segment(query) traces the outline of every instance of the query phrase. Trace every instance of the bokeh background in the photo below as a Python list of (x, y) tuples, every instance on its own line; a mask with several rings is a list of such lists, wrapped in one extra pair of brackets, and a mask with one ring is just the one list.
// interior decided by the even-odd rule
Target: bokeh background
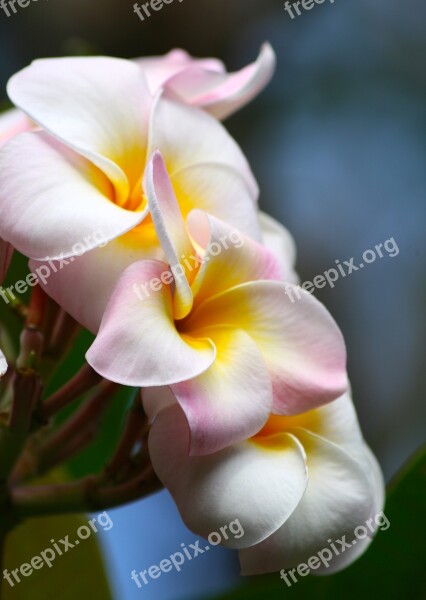
[[(426, 417), (424, 363), (425, 354), (426, 178), (426, 5), (424, 0), (328, 0), (292, 20), (284, 10), (284, 0), (178, 0), (142, 23), (133, 12), (133, 0), (38, 0), (9, 18), (0, 10), (0, 96), (5, 100), (7, 78), (37, 57), (95, 53), (126, 57), (160, 54), (179, 46), (197, 56), (219, 56), (233, 71), (254, 60), (263, 41), (269, 40), (277, 53), (278, 65), (274, 81), (259, 98), (225, 123), (249, 158), (261, 188), (261, 207), (284, 223), (294, 235), (298, 249), (298, 269), (303, 282), (334, 266), (336, 260), (360, 259), (364, 251), (393, 237), (400, 251), (394, 259), (387, 256), (316, 294), (335, 316), (346, 337), (354, 397), (365, 436), (381, 463), (388, 481), (424, 440)], [(175, 600), (204, 598), (239, 584), (238, 561), (234, 553), (218, 549), (186, 565), (181, 574), (168, 574), (139, 591), (130, 579), (131, 569), (142, 570), (179, 550), (180, 543), (191, 543), (195, 537), (182, 526), (172, 501), (165, 492), (126, 508), (110, 512), (115, 527), (101, 538), (117, 600), (150, 599)]]

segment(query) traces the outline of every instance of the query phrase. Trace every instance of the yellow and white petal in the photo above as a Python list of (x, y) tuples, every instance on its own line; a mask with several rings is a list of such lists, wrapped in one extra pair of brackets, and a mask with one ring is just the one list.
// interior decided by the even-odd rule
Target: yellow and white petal
[(153, 424), (149, 438), (149, 448), (153, 465), (161, 481), (171, 492), (185, 524), (197, 534), (207, 538), (211, 532), (220, 532), (220, 528), (238, 519), (245, 533), (237, 540), (228, 530), (228, 540), (222, 535), (222, 544), (232, 548), (245, 548), (264, 540), (281, 526), (295, 510), (305, 492), (307, 477), (304, 452), (298, 441), (292, 435), (282, 434), (276, 442), (280, 449), (276, 451), (250, 442), (244, 442), (225, 449), (215, 454), (203, 457), (189, 456), (190, 429), (182, 410), (177, 406), (172, 406), (160, 412)]
[(185, 330), (202, 331), (207, 327), (224, 326), (237, 327), (247, 332), (257, 344), (268, 367), (272, 380), (274, 396), (273, 413), (290, 415), (302, 413), (334, 400), (344, 393), (348, 386), (346, 371), (346, 352), (343, 337), (338, 327), (325, 307), (304, 290), (300, 290), (300, 300), (293, 303), (286, 293), (290, 285), (272, 281), (261, 281), (242, 284), (206, 301), (189, 316), (185, 323)]
[[(292, 568), (312, 557), (324, 548), (329, 548), (331, 543), (344, 537), (348, 543), (353, 543), (355, 536), (354, 531), (357, 526), (365, 524), (376, 505), (376, 493), (366, 472), (369, 467), (367, 462), (362, 466), (340, 447), (310, 433), (301, 433), (297, 436), (307, 453), (308, 484), (303, 498), (289, 519), (272, 535), (262, 543), (241, 551), (240, 558), (243, 575), (252, 575)], [(330, 550), (330, 564), (333, 565), (334, 552)]]
[[(111, 184), (105, 175), (89, 161), (43, 132), (38, 131), (19, 134), (7, 143), (0, 151), (0, 208), (2, 216), (0, 223), (0, 237), (9, 242), (19, 251), (28, 257), (41, 260), (66, 257), (78, 254), (73, 247), (77, 244), (84, 244), (86, 251), (123, 234), (141, 222), (143, 214), (122, 209), (112, 201), (114, 193)], [(98, 243), (93, 241), (94, 231), (102, 232)]]
[(152, 99), (139, 67), (131, 61), (105, 57), (70, 57), (38, 60), (12, 77), (8, 84), (8, 94), (14, 104), (25, 112), (29, 117), (52, 135), (91, 161), (106, 174), (115, 187), (118, 203), (123, 204), (141, 179), (146, 158), (146, 153), (149, 115)]

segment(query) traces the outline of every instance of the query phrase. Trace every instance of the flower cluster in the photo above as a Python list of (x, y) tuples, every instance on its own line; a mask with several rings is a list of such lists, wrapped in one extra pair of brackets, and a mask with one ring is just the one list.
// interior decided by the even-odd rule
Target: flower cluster
[[(179, 49), (160, 57), (131, 61), (104, 57), (40, 59), (11, 78), (7, 91), (16, 108), (0, 120), (0, 283), (4, 278), (14, 248), (29, 258), (32, 272), (48, 261), (71, 259), (65, 268), (52, 272), (42, 288), (73, 318), (97, 336), (85, 357), (93, 369), (110, 382), (142, 388), (143, 407), (150, 420), (149, 451), (155, 472), (174, 497), (185, 524), (202, 536), (238, 515), (246, 535), (223, 543), (239, 548), (243, 573), (254, 574), (292, 567), (323, 546), (327, 539), (341, 536), (382, 509), (383, 483), (378, 464), (363, 440), (348, 388), (345, 345), (341, 332), (326, 308), (306, 291), (299, 292), (300, 302), (292, 303), (285, 291), (299, 282), (294, 269), (295, 251), (291, 236), (279, 223), (258, 211), (258, 186), (242, 151), (220, 121), (254, 98), (272, 77), (275, 61), (273, 50), (265, 44), (256, 63), (229, 75), (216, 59), (195, 60)], [(371, 540), (365, 540), (330, 566), (330, 570), (339, 570), (361, 553)], [(151, 292), (142, 302), (134, 290), (150, 284)], [(74, 250), (83, 240), (92, 240), (83, 253)], [(241, 244), (225, 243), (237, 230)], [(0, 352), (0, 375), (8, 368)]]

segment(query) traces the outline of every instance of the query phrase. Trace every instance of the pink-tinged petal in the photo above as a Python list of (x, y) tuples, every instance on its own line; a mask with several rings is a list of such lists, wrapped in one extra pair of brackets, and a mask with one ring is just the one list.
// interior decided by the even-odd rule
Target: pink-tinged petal
[(236, 539), (229, 530), (227, 540), (222, 535), (222, 545), (234, 548), (245, 548), (263, 540), (279, 528), (294, 511), (305, 491), (307, 479), (304, 451), (298, 441), (292, 436), (285, 434), (280, 435), (280, 451), (275, 451), (247, 442), (232, 446), (212, 455), (203, 457), (189, 456), (190, 431), (186, 418), (179, 407), (173, 406), (162, 411), (155, 420), (149, 436), (149, 448), (153, 466), (160, 479), (172, 494), (185, 524), (197, 534), (205, 537), (237, 519), (244, 533)]
[(161, 154), (157, 150), (151, 159), (147, 168), (145, 185), (149, 208), (159, 240), (172, 270), (176, 287), (174, 298), (174, 313), (175, 319), (182, 319), (186, 317), (192, 308), (193, 296), (188, 278), (187, 268), (182, 265), (183, 259), (188, 258), (193, 254), (193, 248), (171, 183)]
[[(64, 260), (47, 262), (30, 261), (30, 268), (32, 272), (39, 273), (39, 281), (47, 294), (78, 322), (84, 327), (93, 333), (98, 333), (102, 318), (115, 287), (125, 269), (135, 262), (143, 260), (164, 260), (164, 254), (159, 245), (152, 222), (147, 232), (145, 222), (127, 234), (80, 256)], [(135, 243), (135, 236), (141, 236), (143, 243)], [(90, 298), (90, 302), (82, 302), (82, 298)], [(98, 240), (98, 230), (93, 237)], [(141, 290), (142, 298), (145, 293)]]
[(114, 185), (119, 203), (123, 203), (138, 183), (142, 175), (145, 162), (149, 114), (152, 100), (149, 91), (137, 65), (130, 61), (104, 57), (46, 59), (38, 60), (12, 77), (8, 84), (8, 93), (13, 103), (24, 111), (29, 117), (52, 135), (92, 162), (105, 173)]
[[(75, 255), (91, 249), (122, 234), (136, 226), (144, 217), (144, 213), (126, 211), (112, 202), (113, 192), (111, 184), (102, 172), (91, 163), (41, 131), (19, 134), (0, 150), (0, 206), (2, 217), (0, 224), (0, 236), (28, 257), (43, 260)], [(93, 237), (95, 232), (100, 232), (97, 241)]]
[(200, 210), (193, 210), (187, 220), (188, 229), (202, 257), (202, 264), (192, 284), (192, 289), (195, 296), (197, 305), (199, 305), (210, 296), (219, 294), (237, 285), (251, 281), (266, 280), (282, 280), (282, 271), (275, 257), (263, 246), (226, 223)]
[(7, 362), (3, 354), (0, 349), (0, 379), (7, 371), (8, 367)]
[(208, 370), (194, 379), (173, 385), (172, 390), (187, 416), (191, 432), (190, 455), (202, 455), (211, 454), (238, 442), (245, 440), (258, 432), (267, 421), (272, 405), (272, 388), (267, 368), (256, 345), (247, 334), (240, 330), (216, 329), (212, 331), (207, 330), (202, 334), (214, 342), (217, 352), (215, 361)]
[(253, 200), (257, 200), (259, 191), (258, 187), (247, 161), (240, 148), (224, 127), (214, 118), (202, 110), (183, 104), (170, 93), (165, 91), (159, 93), (154, 101), (151, 118), (148, 156), (159, 149), (166, 163), (168, 171), (172, 180), (176, 174), (189, 167), (202, 166), (212, 164), (222, 168), (235, 170), (238, 177), (243, 175), (249, 195)]
[(231, 115), (254, 99), (266, 86), (272, 78), (275, 69), (276, 61), (275, 54), (270, 44), (266, 43), (262, 47), (258, 58), (255, 63), (249, 65), (238, 72), (229, 74), (223, 74), (206, 71), (199, 65), (177, 74), (165, 84), (188, 103), (201, 107), (210, 112), (215, 117), (223, 120)]
[[(168, 273), (168, 265), (159, 261), (143, 261), (131, 265), (124, 273), (120, 279), (105, 312), (97, 338), (86, 355), (87, 361), (99, 374), (108, 379), (124, 385), (143, 387), (167, 385), (195, 377), (206, 371), (214, 361), (216, 352), (213, 344), (210, 340), (201, 338), (195, 340), (181, 335), (176, 329), (173, 318), (173, 303), (170, 285), (163, 283), (162, 276)], [(141, 284), (147, 284), (149, 293), (145, 297), (139, 293)]]
[(202, 70), (220, 73), (225, 72), (225, 68), (222, 62), (216, 59), (196, 59), (191, 57), (186, 51), (179, 49), (175, 49), (163, 56), (158, 56), (139, 58), (134, 60), (142, 70), (144, 76), (153, 95), (171, 79), (175, 75), (195, 66)]
[(13, 256), (13, 247), (8, 243), (1, 239), (0, 240), (0, 285), (2, 284), (5, 278)]
[[(273, 413), (290, 415), (305, 412), (336, 399), (344, 393), (348, 386), (346, 371), (346, 354), (343, 336), (335, 322), (325, 307), (308, 293), (293, 286), (272, 281), (264, 281), (243, 284), (206, 301), (190, 315), (184, 327), (190, 330), (203, 330), (206, 326), (225, 325), (241, 328), (248, 333), (257, 344), (262, 353), (271, 375), (274, 394)], [(298, 291), (300, 299), (292, 302), (287, 294), (290, 290), (294, 293)]]
[[(357, 526), (365, 524), (378, 505), (376, 491), (372, 486), (368, 472), (371, 468), (370, 459), (365, 452), (365, 462), (361, 465), (340, 447), (311, 433), (299, 432), (297, 436), (306, 451), (308, 471), (308, 483), (305, 494), (294, 512), (281, 528), (260, 544), (241, 551), (240, 556), (243, 575), (251, 575), (278, 571), (295, 567), (328, 546), (328, 540), (335, 541), (345, 536), (348, 543), (352, 543), (355, 537), (354, 530)], [(329, 567), (323, 572), (331, 572), (336, 569), (335, 562), (339, 563), (341, 559), (337, 555), (336, 560), (331, 559)], [(348, 549), (348, 558), (353, 553)]]
[(295, 270), (296, 256), (296, 246), (293, 238), (287, 229), (274, 219), (261, 211), (259, 217), (261, 232), (264, 244), (275, 256), (280, 263), (283, 275), (282, 279), (287, 282), (296, 284), (299, 283), (299, 278)]
[(32, 128), (33, 125), (26, 115), (20, 111), (15, 109), (12, 109), (0, 114), (0, 147), (16, 135), (23, 132), (28, 131)]

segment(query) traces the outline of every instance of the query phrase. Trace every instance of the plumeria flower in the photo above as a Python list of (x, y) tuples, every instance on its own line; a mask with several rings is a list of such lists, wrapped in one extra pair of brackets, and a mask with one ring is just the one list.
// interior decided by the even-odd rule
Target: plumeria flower
[[(191, 454), (208, 454), (254, 435), (265, 423), (271, 411), (278, 414), (296, 414), (334, 400), (346, 389), (345, 348), (341, 333), (327, 310), (309, 294), (304, 291), (298, 304), (292, 304), (286, 295), (280, 267), (273, 254), (252, 239), (240, 234), (240, 244), (231, 244), (233, 230), (229, 225), (199, 210), (192, 211), (184, 222), (161, 154), (156, 152), (147, 171), (146, 186), (151, 215), (167, 257), (167, 263), (159, 261), (138, 261), (125, 271), (116, 288), (108, 305), (97, 337), (86, 357), (90, 365), (106, 379), (126, 385), (142, 387), (169, 386), (187, 415), (191, 431)], [(196, 254), (201, 258), (197, 269), (187, 260)], [(144, 288), (144, 295), (134, 292)]]
[[(222, 541), (225, 546), (239, 549), (243, 575), (253, 575), (295, 567), (343, 536), (350, 545), (354, 539), (354, 530), (382, 510), (384, 499), (384, 483), (377, 461), (363, 440), (350, 395), (346, 394), (328, 405), (295, 416), (271, 416), (262, 430), (254, 437), (209, 456), (190, 456), (190, 427), (183, 411), (170, 396), (154, 421), (149, 438), (150, 457), (159, 478), (171, 493), (186, 525), (197, 534), (206, 537), (225, 523), (238, 518), (244, 531), (244, 536)], [(312, 573), (329, 573), (343, 569), (365, 551), (372, 539), (359, 540), (333, 559), (328, 567), (322, 566)]]
[(168, 88), (181, 98), (185, 103), (205, 109), (214, 116), (220, 119), (225, 119), (255, 98), (270, 81), (274, 72), (276, 61), (274, 52), (270, 45), (266, 43), (262, 47), (257, 61), (237, 72), (228, 74), (222, 62), (216, 59), (195, 59), (183, 50), (176, 49), (164, 56), (142, 58), (137, 61), (141, 68), (147, 80), (150, 89), (153, 94), (161, 87)]
[[(0, 150), (0, 235), (22, 253), (35, 261), (52, 260), (71, 262), (56, 274), (52, 267), (46, 291), (70, 314), (92, 331), (97, 331), (105, 306), (121, 272), (135, 260), (164, 258), (149, 211), (143, 183), (147, 160), (157, 148), (161, 150), (184, 217), (194, 208), (200, 208), (239, 228), (255, 239), (260, 239), (257, 203), (258, 188), (247, 162), (240, 149), (219, 122), (202, 110), (187, 106), (169, 92), (160, 90), (153, 99), (140, 68), (136, 63), (126, 60), (99, 57), (39, 60), (13, 77), (8, 84), (9, 98), (39, 126), (38, 130), (17, 135)], [(33, 262), (31, 268), (41, 267)]]

